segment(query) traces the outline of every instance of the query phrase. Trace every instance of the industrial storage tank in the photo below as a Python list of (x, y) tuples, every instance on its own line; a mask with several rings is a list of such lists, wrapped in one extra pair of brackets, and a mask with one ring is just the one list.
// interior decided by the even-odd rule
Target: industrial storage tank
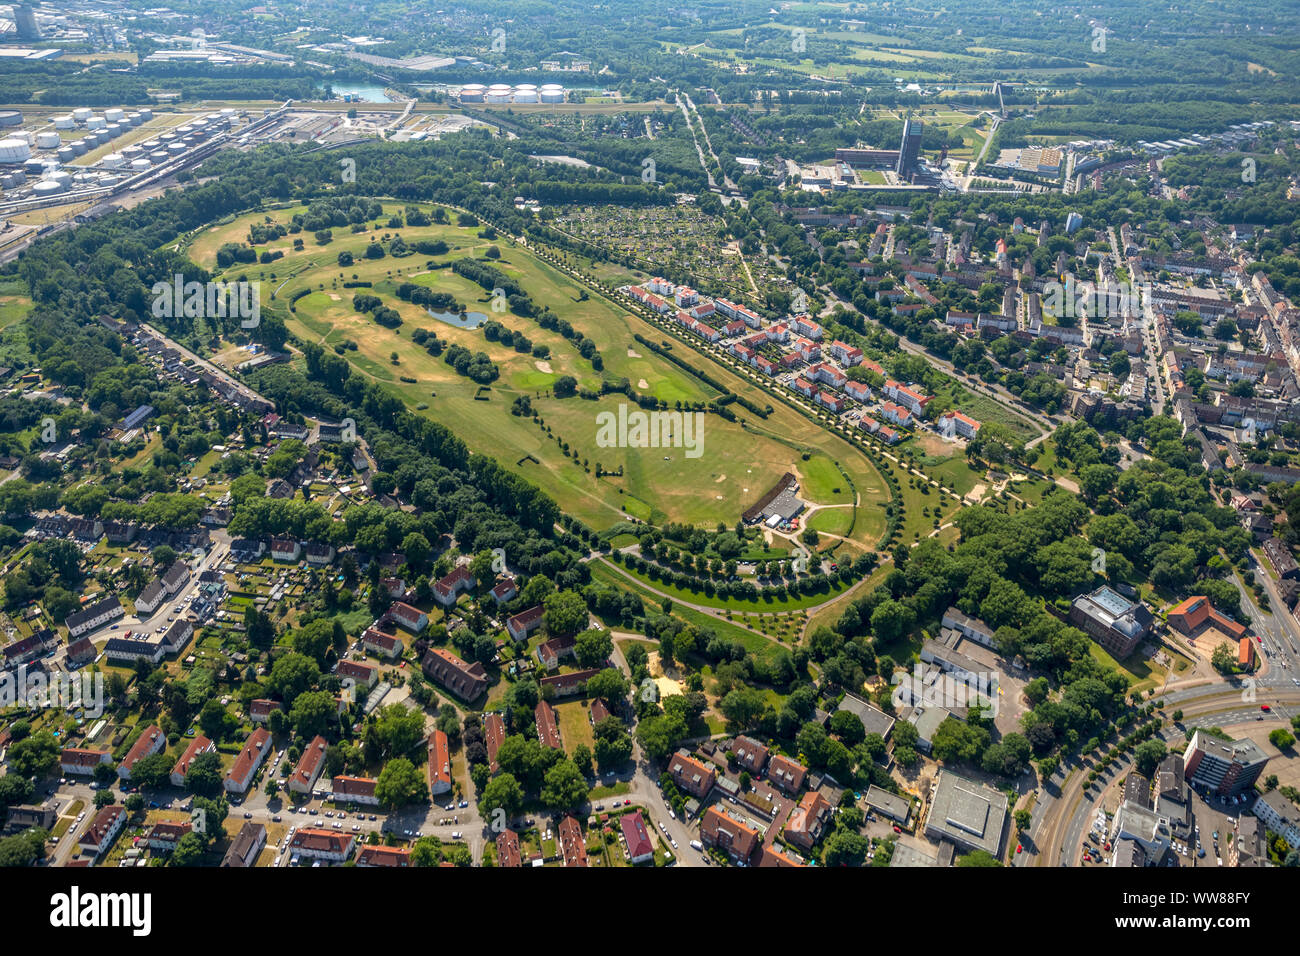
[(531, 84), (522, 84), (514, 87), (514, 102), (519, 103), (536, 103), (540, 100), (537, 87)]
[(47, 179), (36, 183), (33, 189), (33, 193), (37, 198), (41, 198), (59, 194), (66, 190), (66, 186), (59, 182)]
[(86, 120), (86, 128), (93, 130), (104, 129), (107, 125), (107, 121), (101, 116), (93, 116), (93, 115)]
[(168, 153), (164, 150), (160, 150), (149, 153), (148, 159), (150, 162), (155, 164), (164, 162), (169, 158)]
[(121, 152), (125, 159), (131, 160), (142, 157), (144, 154), (144, 150), (139, 146), (134, 145), (125, 147)]
[(130, 162), (131, 169), (137, 171), (141, 171), (149, 169), (151, 164), (148, 159), (137, 159)]
[(135, 127), (139, 125), (141, 121), (141, 114), (137, 112), (132, 112), (127, 114), (126, 119), (127, 123), (132, 127)]
[(124, 110), (119, 108), (105, 109), (104, 117), (108, 123), (118, 123), (124, 120), (126, 115)]
[(505, 84), (494, 84), (488, 88), (486, 94), (486, 101), (489, 103), (505, 103), (510, 101), (511, 91), (511, 87)]
[(0, 140), (0, 163), (25, 163), (31, 158), (31, 147), (23, 140), (12, 138)]
[(73, 129), (75, 124), (74, 118), (71, 114), (65, 114), (52, 117), (52, 123), (56, 129)]
[(157, 138), (161, 141), (165, 143), (174, 140), (176, 137), (175, 133), (171, 132), (164, 132)]
[(182, 154), (189, 148), (184, 142), (173, 142), (167, 146), (167, 152), (173, 156)]
[(73, 112), (73, 118), (78, 123), (85, 123), (93, 116), (93, 111), (88, 108), (76, 108)]
[(21, 111), (11, 110), (0, 111), (0, 127), (16, 127), (21, 126), (23, 119), (23, 115)]
[(75, 156), (80, 156), (85, 154), (89, 148), (87, 142), (84, 140), (77, 140), (70, 143), (69, 145), (73, 151)]
[(147, 151), (152, 151), (161, 148), (161, 144), (159, 140), (155, 139), (151, 139), (139, 144)]
[(61, 143), (61, 139), (58, 133), (51, 131), (47, 131), (36, 134), (36, 144), (38, 148), (47, 149), (58, 148)]
[(459, 95), (461, 102), (483, 102), (485, 93), (485, 88), (482, 84), (472, 83), (462, 87)]
[(122, 153), (113, 152), (104, 156), (101, 161), (102, 166), (109, 169), (114, 169), (122, 167), (126, 161)]
[(28, 174), (37, 175), (42, 173), (46, 164), (46, 160), (36, 159), (32, 159), (23, 164), (23, 168)]
[(153, 111), (149, 108), (140, 108), (139, 113), (143, 121), (151, 121), (153, 118)]
[(565, 100), (565, 92), (563, 87), (558, 84), (544, 84), (540, 89), (539, 95), (541, 103), (563, 103)]
[(51, 181), (57, 182), (66, 186), (72, 183), (74, 178), (71, 173), (61, 170), (56, 170), (48, 173), (45, 178)]
[(57, 154), (58, 159), (62, 162), (69, 162), (75, 158), (77, 153), (69, 146), (58, 149)]

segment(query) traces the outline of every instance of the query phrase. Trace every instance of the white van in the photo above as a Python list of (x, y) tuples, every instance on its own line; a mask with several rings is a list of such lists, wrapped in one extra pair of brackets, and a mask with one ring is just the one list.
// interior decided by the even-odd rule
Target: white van
[(694, 849), (702, 853), (704, 850), (703, 844), (698, 840), (692, 840), (689, 845)]

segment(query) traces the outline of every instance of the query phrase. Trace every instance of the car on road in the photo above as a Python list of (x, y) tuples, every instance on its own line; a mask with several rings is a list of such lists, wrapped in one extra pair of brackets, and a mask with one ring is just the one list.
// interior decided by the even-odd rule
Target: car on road
[(374, 814), (370, 814), (369, 816), (369, 820), (373, 821), (377, 820), (377, 816)]
[(453, 840), (462, 840), (462, 835), (460, 831), (453, 831), (451, 835)]
[(900, 827), (894, 824), (892, 828), (894, 833), (899, 834), (902, 832)]
[(1271, 709), (1270, 705), (1265, 703), (1260, 705), (1260, 709), (1265, 712), (1269, 712)]
[(244, 819), (252, 819), (253, 815), (251, 812), (245, 811), (243, 815)]

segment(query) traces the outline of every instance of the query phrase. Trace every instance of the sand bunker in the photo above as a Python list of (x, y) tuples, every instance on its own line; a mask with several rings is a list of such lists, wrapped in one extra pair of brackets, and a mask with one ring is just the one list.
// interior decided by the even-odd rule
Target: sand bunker
[(540, 360), (535, 362), (535, 365), (538, 370), (544, 373), (552, 373), (552, 368), (549, 362)]

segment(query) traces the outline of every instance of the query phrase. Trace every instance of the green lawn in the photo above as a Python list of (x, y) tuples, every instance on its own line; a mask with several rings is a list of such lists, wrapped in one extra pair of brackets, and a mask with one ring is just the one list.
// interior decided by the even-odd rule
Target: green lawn
[[(294, 291), (310, 289), (286, 315), (290, 330), (305, 340), (332, 346), (351, 340), (358, 348), (343, 353), (359, 372), (403, 398), (411, 407), (453, 428), (477, 452), (489, 454), (538, 485), (570, 513), (597, 529), (616, 523), (626, 514), (654, 522), (731, 523), (785, 472), (808, 467), (811, 486), (844, 489), (830, 498), (852, 501), (844, 477), (836, 478), (832, 459), (839, 460), (865, 503), (883, 496), (883, 482), (866, 456), (781, 405), (765, 420), (741, 410), (736, 423), (708, 415), (704, 422), (700, 457), (687, 458), (683, 449), (606, 448), (597, 445), (597, 414), (616, 411), (628, 399), (615, 393), (593, 401), (553, 398), (548, 389), (560, 375), (572, 375), (582, 387), (597, 389), (602, 379), (626, 379), (632, 388), (670, 403), (708, 401), (719, 391), (633, 340), (636, 331), (657, 342), (663, 333), (599, 295), (591, 293), (530, 252), (498, 239), (501, 257), (492, 264), (519, 282), (538, 306), (548, 307), (594, 343), (605, 366), (599, 373), (565, 338), (509, 311), (491, 316), (550, 352), (544, 359), (486, 340), (481, 331), (451, 326), (392, 294), (399, 282), (413, 281), (450, 293), (470, 310), (488, 311), (486, 292), (449, 270), (427, 267), (484, 252), (490, 244), (471, 230), (449, 225), (402, 229), (404, 239), (443, 239), (451, 248), (446, 255), (365, 260), (361, 250), (390, 231), (384, 226), (354, 236), (338, 228), (332, 241), (321, 247), (311, 235), (289, 235), (255, 248), (284, 252), (284, 258), (267, 265), (237, 265), (226, 271), (261, 281), (267, 309), (285, 310)], [(486, 353), (501, 371), (488, 392), (409, 340), (414, 328), (432, 330), (441, 341)], [(301, 206), (244, 215), (200, 232), (189, 245), (190, 257), (211, 269), (221, 243), (245, 240), (249, 224), (266, 218), (285, 223)], [(769, 399), (751, 384), (677, 344), (676, 351), (730, 388), (765, 406)], [(392, 331), (351, 309), (357, 291), (375, 294), (402, 316), (404, 325)], [(863, 506), (860, 544), (870, 548), (874, 517)], [(520, 396), (530, 399), (535, 417), (511, 415), (511, 405)], [(354, 265), (339, 268), (336, 256), (345, 249), (354, 255)], [(368, 289), (348, 289), (342, 284), (357, 280), (373, 283)], [(302, 251), (293, 250), (294, 238), (306, 240)], [(597, 477), (597, 467), (617, 474)]]

